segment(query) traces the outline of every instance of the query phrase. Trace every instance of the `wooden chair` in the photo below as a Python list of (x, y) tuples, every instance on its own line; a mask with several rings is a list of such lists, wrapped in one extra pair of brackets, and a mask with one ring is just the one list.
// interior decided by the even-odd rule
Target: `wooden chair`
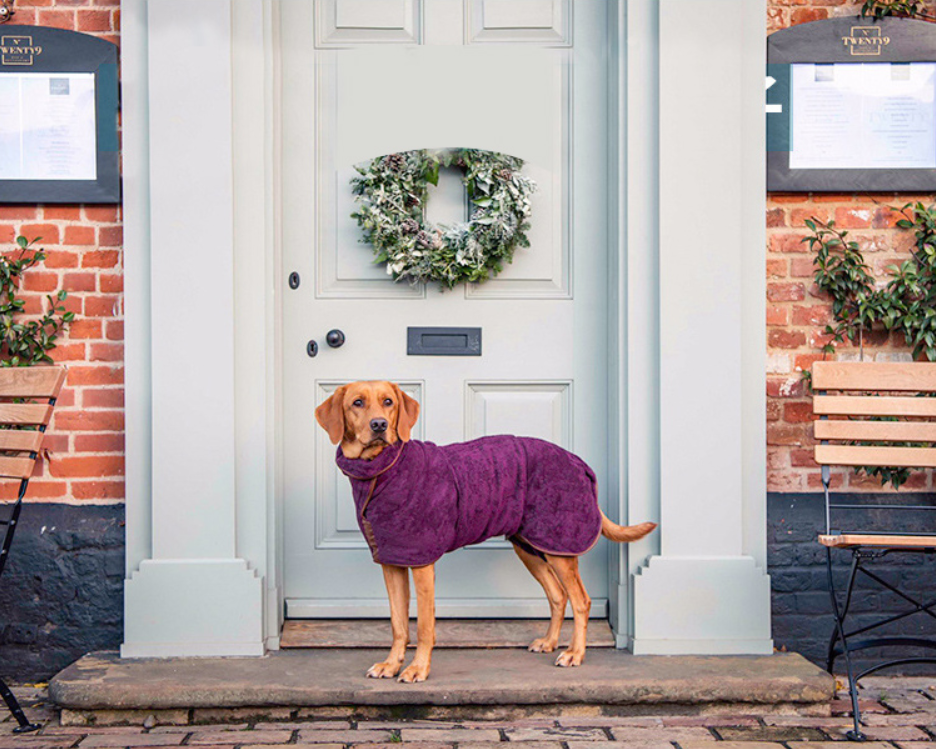
[[(3, 533), (0, 543), (0, 576), (9, 555), (24, 496), (40, 450), (45, 430), (51, 418), (54, 405), (66, 377), (66, 368), (57, 366), (37, 366), (28, 368), (0, 368), (0, 477), (20, 480), (18, 496), (4, 519), (0, 519), (0, 529)], [(29, 723), (15, 696), (0, 678), (0, 695), (19, 724), (13, 733), (22, 733), (36, 730), (41, 726)]]
[[(814, 423), (816, 440), (815, 459), (821, 466), (825, 497), (826, 527), (818, 540), (826, 549), (828, 584), (836, 624), (829, 643), (827, 669), (831, 672), (836, 658), (844, 655), (853, 710), (854, 728), (846, 735), (853, 740), (862, 740), (856, 681), (885, 667), (914, 663), (936, 663), (936, 656), (921, 656), (886, 660), (856, 673), (851, 654), (870, 648), (909, 646), (925, 650), (936, 649), (936, 640), (919, 637), (891, 635), (867, 636), (870, 631), (920, 612), (936, 620), (936, 599), (921, 602), (869, 568), (872, 562), (894, 553), (932, 553), (936, 547), (936, 531), (930, 511), (936, 510), (936, 505), (910, 505), (900, 501), (836, 503), (830, 500), (830, 466), (872, 466), (922, 468), (936, 468), (936, 420), (936, 397), (923, 397), (936, 392), (936, 363), (817, 362), (813, 367), (814, 413), (821, 418)], [(876, 582), (910, 605), (906, 612), (881, 616), (877, 621), (847, 631), (846, 622), (858, 574)], [(832, 568), (832, 548), (851, 550), (852, 564), (843, 598), (836, 591)], [(876, 527), (880, 509), (888, 512), (888, 518), (904, 517), (903, 530)]]

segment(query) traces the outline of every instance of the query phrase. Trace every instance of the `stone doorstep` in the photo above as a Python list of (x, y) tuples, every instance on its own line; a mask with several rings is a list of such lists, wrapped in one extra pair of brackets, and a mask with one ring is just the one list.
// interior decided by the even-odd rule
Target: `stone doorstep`
[(219, 723), (277, 719), (450, 720), (500, 721), (543, 718), (660, 715), (766, 715), (773, 714), (828, 715), (834, 688), (832, 677), (797, 654), (780, 652), (769, 656), (634, 656), (618, 650), (591, 651), (583, 667), (556, 669), (553, 655), (534, 654), (521, 650), (436, 650), (431, 678), (426, 683), (406, 685), (392, 680), (369, 680), (363, 675), (372, 663), (384, 659), (384, 650), (299, 650), (275, 652), (261, 658), (120, 659), (114, 652), (91, 653), (56, 675), (49, 685), (50, 698), (62, 711), (63, 725), (141, 724), (151, 715), (161, 724)]

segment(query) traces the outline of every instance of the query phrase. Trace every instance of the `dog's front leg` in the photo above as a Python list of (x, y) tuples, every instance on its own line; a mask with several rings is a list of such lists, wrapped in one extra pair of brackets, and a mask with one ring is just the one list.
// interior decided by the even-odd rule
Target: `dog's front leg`
[(409, 638), (409, 579), (408, 568), (388, 565), (382, 565), (384, 577), (390, 604), (392, 636), (392, 647), (386, 660), (375, 664), (368, 670), (367, 676), (373, 678), (393, 678), (400, 670), (404, 660)]
[(434, 564), (421, 567), (416, 567), (412, 569), (417, 598), (417, 645), (416, 652), (413, 662), (404, 670), (399, 679), (403, 682), (419, 682), (428, 679), (430, 668), (432, 651), (435, 641), (435, 635)]

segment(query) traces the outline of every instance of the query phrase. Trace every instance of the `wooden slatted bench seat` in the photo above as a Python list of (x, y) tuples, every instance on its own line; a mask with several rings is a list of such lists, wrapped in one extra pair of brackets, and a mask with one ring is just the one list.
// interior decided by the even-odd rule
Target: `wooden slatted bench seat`
[[(814, 422), (816, 462), (821, 465), (825, 500), (825, 532), (817, 538), (826, 551), (829, 592), (836, 623), (828, 647), (827, 668), (831, 674), (836, 658), (844, 655), (852, 704), (854, 725), (847, 738), (863, 741), (857, 689), (858, 679), (883, 668), (911, 663), (936, 663), (936, 656), (919, 656), (882, 661), (858, 673), (853, 666), (851, 654), (864, 649), (906, 646), (936, 650), (936, 639), (895, 635), (869, 636), (869, 632), (917, 613), (936, 619), (935, 601), (922, 602), (870, 569), (873, 562), (893, 553), (932, 553), (936, 547), (936, 517), (927, 511), (936, 510), (936, 505), (895, 502), (832, 501), (830, 492), (831, 466), (910, 468), (936, 468), (936, 397), (928, 397), (936, 393), (936, 363), (817, 362), (812, 370), (813, 410), (820, 419)], [(850, 629), (847, 620), (859, 574), (893, 592), (910, 606), (905, 613), (882, 615), (879, 621)], [(832, 549), (850, 550), (852, 563), (844, 596), (836, 590), (832, 564)], [(877, 527), (880, 516), (889, 517), (912, 511), (911, 530)], [(840, 527), (840, 517), (858, 526), (847, 530)]]

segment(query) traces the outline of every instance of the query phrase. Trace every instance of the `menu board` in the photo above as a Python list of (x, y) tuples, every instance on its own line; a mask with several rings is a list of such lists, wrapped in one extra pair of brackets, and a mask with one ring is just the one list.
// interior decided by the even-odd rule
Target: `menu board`
[(0, 180), (95, 180), (97, 176), (95, 105), (95, 82), (93, 73), (0, 73)]
[(875, 63), (795, 64), (791, 65), (790, 106), (791, 130), (790, 169), (936, 169), (936, 63)]

